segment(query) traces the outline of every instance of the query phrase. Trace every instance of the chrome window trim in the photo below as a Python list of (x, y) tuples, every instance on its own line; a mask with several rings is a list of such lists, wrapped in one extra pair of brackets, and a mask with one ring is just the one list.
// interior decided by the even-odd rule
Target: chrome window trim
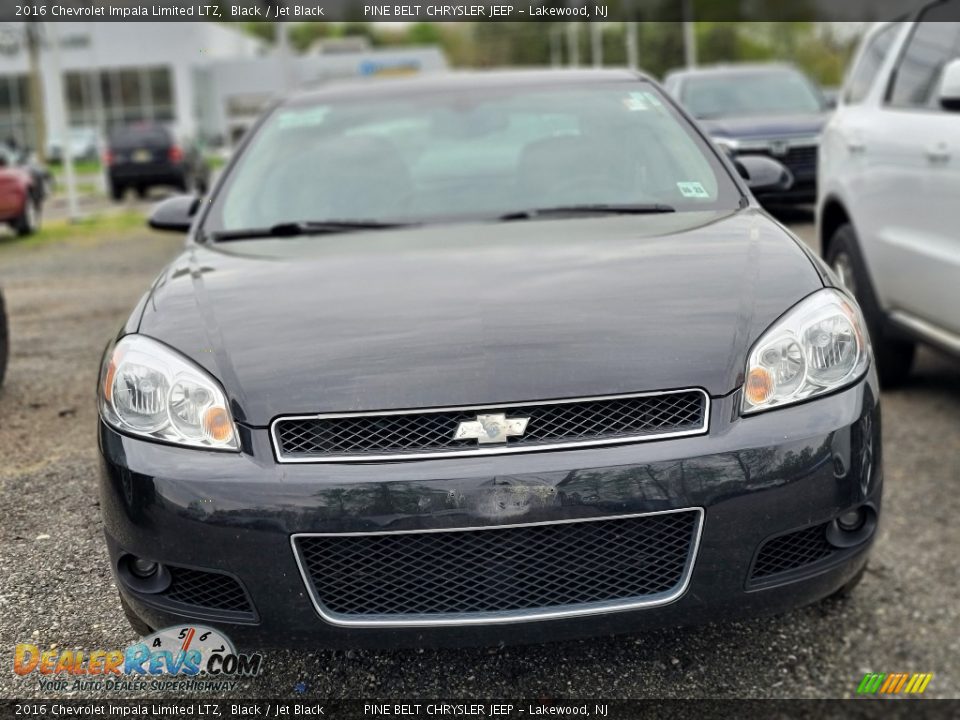
[[(684, 594), (689, 586), (699, 549), (705, 515), (703, 507), (687, 507), (679, 509), (620, 515), (499, 525), (410, 530), (328, 533), (307, 532), (291, 534), (291, 547), (303, 582), (315, 610), (323, 620), (335, 626), (372, 628), (395, 627), (429, 627), (495, 625), (528, 622), (595, 615), (662, 606), (676, 601)], [(463, 532), (628, 519), (680, 513), (697, 512), (694, 535), (681, 580), (676, 589), (670, 593), (648, 596), (644, 599), (623, 600), (558, 607), (552, 610), (505, 611), (456, 615), (440, 614), (433, 616), (417, 615), (397, 617), (369, 616), (354, 617), (330, 612), (320, 602), (297, 545), (297, 538), (322, 537), (338, 537)]]
[[(620, 394), (542, 401), (531, 401), (481, 405), (451, 406), (390, 411), (331, 413), (283, 416), (275, 418), (270, 425), (270, 435), (276, 461), (282, 464), (352, 463), (371, 462), (381, 462), (498, 455), (566, 449), (575, 449), (609, 445), (633, 443), (706, 434), (709, 429), (711, 399), (708, 393), (700, 387), (652, 392)], [(491, 447), (436, 451), (428, 450), (410, 453), (378, 453), (346, 454), (325, 456), (291, 457), (283, 455), (277, 433), (277, 424), (284, 421), (412, 415), (446, 412), (498, 410), (519, 407), (572, 404), (588, 402), (649, 397), (658, 397), (698, 391), (704, 398), (703, 424), (692, 429), (586, 440), (547, 443), (525, 446), (500, 445)]]

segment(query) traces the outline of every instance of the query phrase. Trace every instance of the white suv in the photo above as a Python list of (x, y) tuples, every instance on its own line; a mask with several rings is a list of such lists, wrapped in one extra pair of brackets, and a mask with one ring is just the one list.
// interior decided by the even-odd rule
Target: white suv
[(838, 109), (825, 128), (821, 139), (818, 181), (818, 229), (823, 255), (842, 283), (856, 295), (864, 311), (871, 332), (881, 378), (887, 385), (902, 381), (910, 371), (916, 341), (922, 341), (960, 357), (960, 22), (943, 21), (960, 17), (960, 0), (948, 0), (928, 5), (909, 22), (885, 23), (873, 28), (862, 43), (840, 97)]

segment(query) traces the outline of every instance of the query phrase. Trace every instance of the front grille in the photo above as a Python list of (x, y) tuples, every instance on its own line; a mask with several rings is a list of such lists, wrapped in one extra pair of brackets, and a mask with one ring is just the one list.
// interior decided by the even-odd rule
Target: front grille
[(167, 600), (193, 606), (225, 611), (248, 613), (252, 612), (252, 606), (242, 586), (232, 577), (218, 573), (208, 572), (179, 567), (169, 566), (172, 582), (163, 595)]
[[(538, 403), (431, 410), (405, 411), (376, 414), (343, 414), (281, 418), (273, 424), (273, 438), (280, 462), (354, 461), (413, 458), (426, 455), (448, 456), (537, 450), (560, 446), (602, 444), (698, 433), (707, 430), (708, 403), (706, 394), (699, 389), (673, 392)], [(506, 443), (479, 445), (476, 439), (454, 439), (460, 422), (476, 421), (478, 414), (502, 414), (509, 418), (530, 418), (521, 437), (507, 437)]]
[(535, 616), (564, 616), (667, 603), (681, 594), (691, 569), (700, 530), (702, 510), (694, 509), (674, 512), (594, 520), (436, 531), (386, 532), (363, 534), (309, 534), (294, 536), (294, 545), (304, 578), (318, 612), (333, 624), (381, 625), (465, 624), (472, 622), (503, 622)]
[(827, 541), (826, 534), (827, 525), (822, 524), (773, 538), (765, 542), (758, 553), (750, 576), (750, 580), (758, 580), (769, 576), (803, 567), (823, 559), (833, 554), (836, 549)]
[(816, 172), (818, 149), (814, 144), (809, 146), (802, 146), (790, 147), (785, 154), (775, 154), (770, 151), (765, 151), (762, 153), (776, 160), (784, 165), (794, 173), (805, 176)]

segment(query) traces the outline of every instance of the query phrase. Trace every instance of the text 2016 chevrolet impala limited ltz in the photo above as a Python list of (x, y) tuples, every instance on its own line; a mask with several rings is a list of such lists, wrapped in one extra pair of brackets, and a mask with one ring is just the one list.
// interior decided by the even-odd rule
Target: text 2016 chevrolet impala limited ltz
[(654, 82), (623, 70), (441, 75), (330, 86), (289, 98), (270, 110), (249, 135), (206, 199), (170, 198), (153, 211), (153, 227), (188, 232), (184, 250), (159, 276), (105, 352), (99, 386), (102, 511), (110, 561), (127, 615), (141, 632), (195, 619), (222, 629), (240, 644), (328, 647), (533, 642), (781, 612), (850, 589), (862, 575), (879, 518), (882, 476), (878, 387), (862, 313), (825, 265), (758, 207), (749, 189), (783, 181), (782, 169), (768, 158), (725, 159)]

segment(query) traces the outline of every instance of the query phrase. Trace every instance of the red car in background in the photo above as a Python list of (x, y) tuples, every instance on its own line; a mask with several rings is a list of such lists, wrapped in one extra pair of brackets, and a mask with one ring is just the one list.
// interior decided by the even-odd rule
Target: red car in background
[(39, 228), (44, 191), (43, 187), (38, 185), (35, 175), (28, 167), (19, 164), (15, 155), (9, 148), (0, 145), (0, 222), (7, 222), (19, 236), (30, 235)]

